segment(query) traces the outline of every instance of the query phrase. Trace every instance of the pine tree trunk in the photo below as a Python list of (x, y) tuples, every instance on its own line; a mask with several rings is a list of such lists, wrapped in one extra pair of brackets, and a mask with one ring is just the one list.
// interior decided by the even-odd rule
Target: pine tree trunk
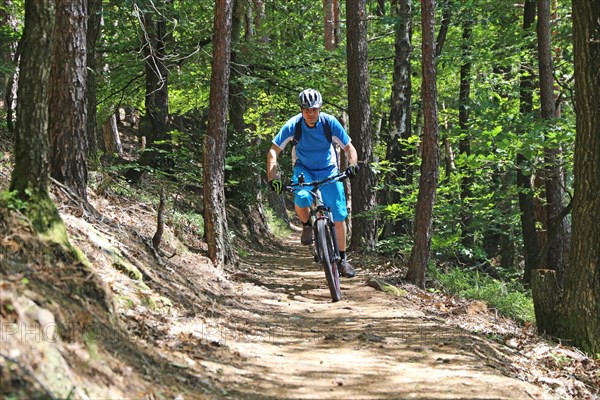
[(347, 24), (348, 96), (353, 100), (349, 104), (350, 135), (362, 167), (352, 182), (352, 232), (350, 246), (351, 250), (370, 249), (375, 248), (376, 234), (376, 224), (374, 219), (360, 214), (370, 211), (375, 207), (376, 199), (374, 189), (375, 177), (370, 167), (373, 153), (370, 120), (370, 103), (367, 43), (366, 6), (366, 0), (347, 0)]
[(26, 189), (32, 190), (34, 194), (42, 196), (47, 195), (49, 178), (49, 161), (48, 157), (49, 147), (47, 132), (48, 126), (48, 85), (50, 74), (50, 63), (55, 20), (55, 5), (54, 0), (31, 0), (25, 2), (25, 26), (22, 39), (21, 71), (19, 77), (18, 93), (17, 122), (15, 128), (15, 166), (13, 170), (10, 190), (17, 190), (22, 198), (27, 199)]
[[(54, 0), (25, 0), (25, 24), (23, 33), (18, 92), (17, 119), (15, 129), (15, 161), (9, 190), (17, 192), (17, 197), (29, 203), (25, 213), (36, 231), (43, 234), (51, 233), (54, 240), (66, 242), (66, 231), (56, 208), (49, 198), (48, 187), (50, 163), (48, 158), (49, 146), (47, 131), (48, 127), (49, 81), (51, 66), (50, 62), (56, 12)], [(55, 236), (61, 234), (61, 239)]]
[(51, 163), (51, 175), (57, 180), (69, 187), (83, 200), (87, 200), (87, 184), (88, 180), (87, 163), (88, 145), (87, 122), (86, 82), (88, 72), (86, 54), (87, 18), (87, 0), (56, 0), (57, 9), (56, 24), (54, 36), (49, 98), (50, 103), (49, 128)]

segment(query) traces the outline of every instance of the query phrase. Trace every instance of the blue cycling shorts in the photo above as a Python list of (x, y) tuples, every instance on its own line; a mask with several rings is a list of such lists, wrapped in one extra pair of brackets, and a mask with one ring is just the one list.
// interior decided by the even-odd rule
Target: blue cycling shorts
[[(338, 222), (345, 221), (348, 215), (346, 198), (342, 181), (337, 181), (321, 186), (320, 188), (325, 206), (331, 209), (334, 222)], [(297, 183), (299, 174), (304, 174), (304, 182), (310, 182), (317, 180), (321, 180), (338, 173), (336, 168), (319, 171), (312, 171), (296, 164), (291, 182)], [(310, 207), (313, 201), (313, 197), (308, 190), (302, 188), (295, 190), (295, 204), (301, 208)]]

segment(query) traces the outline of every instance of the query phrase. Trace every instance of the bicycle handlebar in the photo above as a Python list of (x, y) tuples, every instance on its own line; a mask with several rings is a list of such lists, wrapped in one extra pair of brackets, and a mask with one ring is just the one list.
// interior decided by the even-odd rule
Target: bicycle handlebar
[(301, 187), (311, 187), (315, 189), (326, 184), (341, 180), (344, 180), (348, 178), (346, 172), (341, 172), (336, 175), (333, 175), (321, 180), (310, 182), (305, 182), (301, 183), (299, 182), (295, 183), (291, 182), (287, 185), (286, 185), (284, 189), (289, 192), (293, 192), (294, 188)]

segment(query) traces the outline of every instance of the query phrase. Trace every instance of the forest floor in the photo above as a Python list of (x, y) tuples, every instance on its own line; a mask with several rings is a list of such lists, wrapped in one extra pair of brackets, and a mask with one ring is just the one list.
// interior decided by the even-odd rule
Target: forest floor
[[(307, 247), (300, 246), (297, 231), (282, 239), (263, 239), (260, 245), (250, 240), (243, 215), (233, 209), (230, 227), (234, 227), (240, 262), (224, 269), (211, 265), (199, 233), (187, 224), (168, 224), (158, 253), (149, 244), (156, 227), (156, 208), (146, 201), (109, 190), (90, 190), (89, 200), (97, 212), (86, 210), (54, 184), (51, 192), (68, 229), (71, 242), (85, 253), (87, 262), (80, 262), (66, 251), (39, 240), (16, 211), (0, 210), (0, 380), (0, 394), (8, 399), (35, 398), (104, 399), (476, 399), (599, 399), (600, 379), (597, 362), (571, 347), (563, 346), (535, 334), (533, 327), (525, 327), (496, 315), (481, 302), (466, 301), (426, 291), (396, 280), (397, 269), (384, 259), (363, 257), (352, 259), (359, 273), (352, 279), (342, 278), (342, 301), (332, 304), (323, 274)], [(8, 154), (0, 152), (0, 189), (5, 189), (9, 178)], [(367, 284), (374, 276), (397, 285), (394, 293), (379, 291)]]

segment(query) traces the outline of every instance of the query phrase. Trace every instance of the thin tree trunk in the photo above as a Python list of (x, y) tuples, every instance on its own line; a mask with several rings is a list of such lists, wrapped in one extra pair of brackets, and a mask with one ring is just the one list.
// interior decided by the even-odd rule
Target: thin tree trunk
[[(0, 108), (6, 109), (6, 119), (7, 127), (9, 132), (14, 132), (14, 101), (16, 89), (16, 81), (17, 79), (16, 68), (19, 63), (20, 47), (19, 43), (16, 39), (13, 41), (5, 40), (0, 51), (0, 60), (5, 65), (10, 65), (14, 66), (15, 70), (8, 70), (6, 67), (0, 73)], [(11, 8), (17, 7), (9, 0), (2, 0), (3, 5), (0, 9), (0, 23), (15, 33), (15, 38), (20, 28), (18, 19), (10, 12)]]
[[(536, 231), (536, 220), (531, 177), (531, 168), (527, 168), (532, 164), (523, 153), (517, 153), (517, 185), (519, 189), (518, 197), (519, 201), (521, 228), (522, 232), (525, 264), (524, 268), (523, 281), (528, 286), (531, 279), (531, 271), (537, 267), (540, 248)], [(533, 70), (529, 61), (525, 61), (521, 66), (520, 93), (520, 113), (524, 116), (531, 114), (533, 110), (533, 93), (534, 89), (533, 74)], [(536, 0), (526, 0), (525, 3), (523, 21), (523, 28), (526, 32), (530, 30), (535, 20), (536, 10)], [(530, 48), (529, 44), (526, 49)], [(522, 135), (527, 134), (523, 132)]]
[[(246, 126), (245, 125), (244, 116), (246, 109), (246, 100), (244, 92), (244, 85), (242, 80), (242, 76), (236, 68), (231, 68), (229, 102), (229, 115), (235, 137), (244, 138)], [(244, 3), (239, 1), (234, 1), (232, 21), (232, 25), (231, 40), (233, 45), (233, 49), (237, 48), (241, 39), (241, 30), (244, 13)], [(231, 50), (231, 64), (234, 65), (237, 63), (238, 53), (236, 50)]]
[(376, 234), (376, 224), (374, 219), (361, 215), (375, 208), (376, 198), (374, 190), (375, 178), (370, 166), (373, 154), (370, 121), (370, 107), (367, 36), (366, 0), (347, 0), (347, 41), (348, 87), (349, 97), (353, 99), (349, 105), (350, 134), (357, 151), (358, 157), (363, 166), (354, 179), (352, 186), (352, 223), (353, 229), (350, 244), (351, 250), (370, 249), (375, 248)]
[(342, 39), (341, 20), (341, 5), (340, 0), (333, 0), (334, 4), (333, 9), (334, 7), (334, 27), (335, 37), (336, 43), (341, 43)]
[(263, 0), (252, 0), (254, 11), (254, 19), (253, 21), (254, 25), (255, 35), (258, 36), (260, 41), (268, 44), (269, 40), (268, 36), (264, 35), (263, 28), (262, 30), (263, 21), (265, 18), (265, 4)]
[(87, 84), (87, 134), (89, 146), (88, 147), (88, 156), (93, 159), (97, 157), (99, 150), (98, 141), (97, 104), (97, 83), (96, 76), (97, 72), (96, 51), (96, 45), (100, 34), (102, 5), (102, 0), (88, 0), (88, 20), (87, 43), (87, 64), (88, 70), (86, 82)]
[[(559, 284), (562, 284), (568, 255), (563, 250), (563, 242), (571, 239), (566, 236), (567, 228), (563, 219), (559, 221), (556, 218), (561, 212), (564, 207), (563, 171), (559, 165), (560, 149), (546, 146), (544, 156), (547, 167), (545, 169), (545, 187), (548, 213), (547, 214), (548, 232), (557, 232), (557, 236), (547, 237), (549, 247), (558, 249), (548, 253), (547, 264), (548, 268), (556, 271)], [(541, 117), (546, 120), (552, 120), (555, 116), (554, 81), (552, 70), (553, 66), (551, 43), (551, 21), (550, 0), (538, 0), (538, 21), (537, 26), (539, 70), (540, 76), (540, 89)], [(558, 230), (551, 226), (555, 223), (559, 224)]]
[[(401, 193), (391, 189), (393, 186), (410, 184), (409, 179), (413, 177), (410, 171), (410, 151), (406, 144), (407, 139), (412, 135), (411, 119), (412, 95), (412, 89), (410, 59), (412, 48), (412, 0), (403, 0), (398, 3), (395, 13), (399, 19), (395, 40), (395, 51), (393, 81), (389, 122), (389, 134), (387, 142), (386, 159), (390, 161), (394, 167), (394, 174), (388, 178), (386, 193), (387, 204), (398, 204), (401, 200)], [(384, 236), (407, 234), (411, 232), (410, 223), (405, 217), (387, 224), (384, 230)]]
[(425, 273), (428, 263), (433, 231), (433, 209), (439, 175), (439, 133), (437, 109), (436, 67), (435, 56), (435, 0), (421, 0), (423, 37), (422, 44), (422, 89), (424, 124), (424, 129), (422, 143), (422, 158), (420, 183), (415, 215), (415, 223), (414, 244), (410, 256), (406, 279), (423, 289), (425, 285)]
[(103, 133), (103, 148), (105, 152), (110, 156), (117, 154), (121, 159), (123, 156), (123, 152), (119, 132), (118, 133), (116, 114), (113, 113), (109, 119), (107, 119), (103, 125), (102, 131)]
[[(172, 150), (168, 140), (169, 122), (169, 97), (168, 84), (169, 72), (165, 63), (167, 44), (171, 37), (167, 32), (167, 21), (164, 14), (154, 15), (155, 11), (164, 7), (171, 0), (160, 0), (152, 11), (146, 11), (138, 10), (143, 37), (142, 39), (145, 69), (145, 81), (146, 87), (145, 104), (146, 114), (140, 119), (139, 135), (146, 138), (146, 145), (150, 148), (155, 148), (159, 150), (149, 149), (143, 152), (138, 162), (141, 166), (147, 166), (167, 168), (172, 167), (172, 162), (166, 155)], [(138, 168), (126, 171), (125, 176), (129, 181), (138, 182), (144, 171)]]
[(215, 8), (213, 51), (208, 129), (205, 139), (203, 151), (203, 194), (205, 226), (205, 234), (208, 246), (208, 255), (215, 265), (220, 266), (234, 262), (234, 255), (229, 241), (224, 190), (224, 172), (227, 135), (227, 118), (229, 87), (232, 18), (233, 0), (217, 0)]
[[(459, 142), (459, 151), (466, 159), (471, 153), (471, 137), (469, 125), (470, 94), (471, 82), (471, 38), (473, 23), (472, 18), (466, 17), (463, 23), (462, 44), (462, 49), (463, 61), (460, 70), (459, 111), (459, 125), (461, 134), (461, 138)], [(461, 239), (462, 244), (467, 248), (472, 248), (474, 243), (474, 239), (471, 226), (472, 222), (472, 211), (470, 203), (472, 195), (471, 187), (473, 183), (472, 170), (467, 170), (460, 182), (461, 192), (461, 224), (462, 228)]]
[(336, 41), (334, 19), (335, 14), (334, 5), (334, 0), (323, 0), (324, 16), (324, 37), (325, 49), (331, 51), (335, 49), (337, 44)]
[(436, 41), (436, 56), (440, 56), (444, 45), (446, 40), (448, 29), (450, 25), (451, 12), (450, 3), (451, 0), (442, 0), (442, 16), (441, 20), (440, 29)]

